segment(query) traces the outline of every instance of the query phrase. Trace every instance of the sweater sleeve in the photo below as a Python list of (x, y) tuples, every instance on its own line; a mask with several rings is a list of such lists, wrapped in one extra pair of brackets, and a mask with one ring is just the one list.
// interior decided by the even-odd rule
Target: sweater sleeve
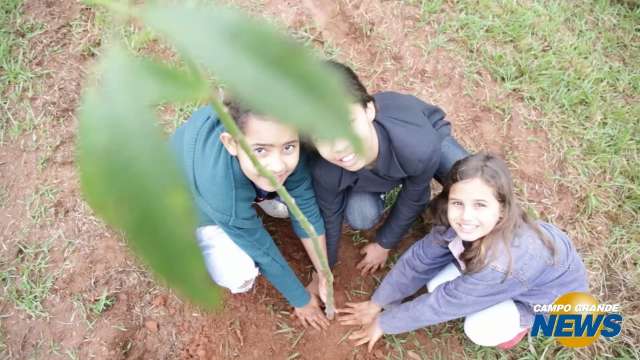
[(293, 307), (301, 307), (307, 304), (310, 300), (310, 296), (284, 258), (271, 237), (263, 227), (249, 228), (241, 228), (225, 225), (220, 225), (233, 241), (252, 258), (262, 273), (271, 283), (287, 300)]
[(520, 281), (513, 277), (504, 278), (504, 274), (488, 266), (480, 272), (471, 274), (464, 274), (448, 282), (443, 283), (435, 289), (433, 293), (428, 293), (381, 313), (379, 320), (380, 327), (387, 334), (399, 334), (427, 326), (463, 317), (494, 305), (523, 293), (526, 289)]
[[(313, 187), (313, 182), (307, 164), (306, 156), (302, 155), (299, 164), (294, 172), (290, 175), (285, 184), (286, 188), (295, 201), (301, 211), (313, 226), (318, 236), (325, 234), (324, 222), (317, 205), (316, 198)], [(290, 212), (290, 216), (295, 233), (301, 238), (308, 238), (310, 237), (295, 217)]]
[(408, 231), (417, 217), (425, 210), (430, 198), (430, 183), (437, 169), (439, 161), (439, 153), (434, 153), (422, 167), (420, 172), (415, 175), (407, 177), (403, 182), (402, 187), (395, 203), (392, 208), (386, 221), (378, 231), (376, 235), (376, 240), (383, 248), (390, 249), (396, 246)]
[(410, 247), (401, 257), (385, 277), (380, 285), (373, 294), (372, 301), (380, 306), (385, 307), (390, 304), (396, 303), (413, 294), (421, 287), (426, 285), (439, 271), (455, 259), (449, 250), (446, 243), (442, 238), (443, 233), (441, 228), (435, 228), (430, 233)]
[(323, 160), (318, 160), (313, 169), (313, 185), (315, 192), (317, 202), (324, 220), (327, 250), (329, 264), (332, 268), (337, 261), (339, 244), (346, 203), (346, 192), (339, 189), (339, 169)]

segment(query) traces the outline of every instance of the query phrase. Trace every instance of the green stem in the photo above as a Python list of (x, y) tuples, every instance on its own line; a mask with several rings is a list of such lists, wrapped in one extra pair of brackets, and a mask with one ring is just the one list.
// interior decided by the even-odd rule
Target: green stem
[(253, 165), (262, 176), (268, 179), (269, 183), (273, 186), (280, 197), (288, 207), (291, 213), (299, 222), (302, 227), (307, 233), (311, 239), (314, 250), (321, 264), (323, 274), (327, 282), (327, 298), (325, 310), (326, 314), (329, 319), (333, 319), (335, 313), (335, 309), (333, 297), (333, 277), (327, 259), (322, 250), (318, 236), (313, 226), (299, 208), (293, 199), (282, 184), (279, 184), (273, 174), (262, 165), (255, 156), (241, 131), (219, 101), (215, 98), (211, 96), (210, 101), (215, 110), (226, 129), (240, 145), (242, 149), (249, 157)]

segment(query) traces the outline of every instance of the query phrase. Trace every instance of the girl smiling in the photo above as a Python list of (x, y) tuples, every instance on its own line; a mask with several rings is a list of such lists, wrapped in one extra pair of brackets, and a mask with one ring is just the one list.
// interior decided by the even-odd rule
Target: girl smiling
[[(347, 303), (347, 308), (338, 310), (343, 314), (339, 319), (343, 325), (365, 325), (362, 329), (353, 333), (350, 338), (356, 341), (356, 346), (369, 342), (369, 351), (383, 334), (396, 334), (463, 317), (465, 334), (476, 344), (506, 349), (516, 345), (526, 334), (533, 321), (533, 304), (551, 304), (558, 296), (571, 291), (586, 291), (588, 287), (584, 265), (568, 237), (556, 227), (548, 223), (531, 221), (515, 200), (511, 178), (505, 162), (491, 155), (482, 153), (467, 157), (454, 165), (443, 190), (432, 204), (437, 224), (430, 233), (407, 250), (384, 279), (369, 301), (358, 303)], [(429, 292), (403, 303), (404, 299), (425, 285)]]

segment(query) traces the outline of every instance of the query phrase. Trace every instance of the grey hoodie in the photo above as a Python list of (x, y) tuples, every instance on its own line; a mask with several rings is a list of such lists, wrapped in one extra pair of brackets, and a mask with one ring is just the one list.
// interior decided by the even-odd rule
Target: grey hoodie
[(511, 298), (516, 304), (520, 313), (522, 327), (530, 327), (533, 320), (533, 304), (551, 304), (559, 296), (570, 291), (588, 291), (586, 271), (581, 259), (566, 234), (549, 223), (537, 222), (541, 229), (553, 242), (557, 251), (554, 258), (530, 226), (524, 226), (519, 230), (511, 243), (512, 264), (511, 272), (507, 275), (508, 263), (506, 249), (496, 246), (486, 267), (477, 272), (462, 275), (437, 287), (433, 293), (424, 294), (404, 303), (400, 302), (424, 286), (447, 265), (452, 262), (459, 266), (447, 245), (457, 236), (452, 228), (437, 227), (406, 251), (387, 275), (373, 295), (372, 301), (385, 308), (379, 318), (379, 324), (385, 334), (397, 334), (469, 315)]

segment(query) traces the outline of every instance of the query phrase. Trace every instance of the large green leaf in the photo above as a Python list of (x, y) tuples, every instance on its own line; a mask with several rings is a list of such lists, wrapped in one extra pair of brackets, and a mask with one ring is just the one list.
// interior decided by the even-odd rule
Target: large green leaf
[(198, 8), (175, 5), (171, 6), (151, 5), (146, 7), (139, 13), (145, 23), (168, 38), (176, 47), (208, 68), (240, 98), (257, 111), (271, 115), (308, 133), (323, 138), (341, 137), (349, 139), (357, 149), (361, 149), (360, 143), (351, 130), (347, 105), (350, 100), (346, 97), (343, 85), (334, 72), (311, 55), (309, 51), (280, 34), (270, 25), (249, 18), (231, 9), (215, 7)]
[(196, 218), (190, 194), (172, 153), (161, 135), (154, 112), (149, 105), (162, 100), (189, 99), (199, 98), (206, 93), (206, 83), (196, 75), (185, 73), (160, 64), (137, 60), (117, 49), (108, 53), (102, 65), (102, 77), (100, 86), (86, 91), (79, 114), (80, 126), (78, 145), (78, 159), (82, 188), (87, 200), (94, 210), (110, 224), (124, 231), (130, 244), (153, 269), (172, 286), (203, 306), (209, 307), (219, 302), (219, 291), (210, 280), (194, 237)]

